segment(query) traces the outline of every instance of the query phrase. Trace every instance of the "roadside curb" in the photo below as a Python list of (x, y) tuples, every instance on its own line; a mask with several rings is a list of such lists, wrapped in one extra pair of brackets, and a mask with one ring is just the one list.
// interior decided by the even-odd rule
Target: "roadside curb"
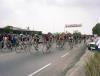
[(85, 68), (84, 67), (86, 63), (87, 62), (89, 57), (94, 54), (94, 53), (86, 49), (85, 53), (75, 65), (64, 75), (67, 76), (81, 76), (79, 75), (84, 76), (85, 76)]

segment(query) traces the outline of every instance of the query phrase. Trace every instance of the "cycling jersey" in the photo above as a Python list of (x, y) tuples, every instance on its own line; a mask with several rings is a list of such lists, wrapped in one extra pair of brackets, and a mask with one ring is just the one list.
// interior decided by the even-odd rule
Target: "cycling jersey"
[(44, 37), (46, 41), (49, 41), (49, 35), (47, 33)]
[(34, 37), (34, 41), (39, 42), (39, 36), (38, 35)]

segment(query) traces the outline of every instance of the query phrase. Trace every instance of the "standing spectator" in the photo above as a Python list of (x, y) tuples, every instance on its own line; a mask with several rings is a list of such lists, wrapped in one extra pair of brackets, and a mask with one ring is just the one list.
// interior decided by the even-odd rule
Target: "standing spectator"
[(100, 51), (100, 37), (99, 35), (96, 42), (97, 50)]

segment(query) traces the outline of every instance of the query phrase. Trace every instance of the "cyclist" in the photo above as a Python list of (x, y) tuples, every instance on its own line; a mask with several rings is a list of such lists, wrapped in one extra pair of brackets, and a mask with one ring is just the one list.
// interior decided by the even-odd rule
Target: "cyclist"
[(38, 49), (39, 39), (40, 39), (38, 34), (35, 34), (34, 39), (34, 43), (35, 47), (34, 45), (36, 51), (38, 51)]
[(0, 49), (4, 48), (3, 47), (3, 37), (0, 33)]
[(44, 42), (46, 46), (46, 52), (48, 49), (50, 53), (50, 50), (49, 50), (51, 46), (52, 38), (51, 34), (49, 32), (48, 34), (44, 34)]
[(70, 36), (69, 39), (69, 44), (71, 50), (73, 47), (73, 36)]
[(11, 39), (12, 45), (13, 46), (15, 47), (17, 43), (17, 40), (15, 35), (13, 36), (12, 37), (12, 41)]
[(65, 33), (61, 33), (59, 36), (58, 43), (59, 47), (63, 48), (62, 47), (64, 46), (65, 42)]

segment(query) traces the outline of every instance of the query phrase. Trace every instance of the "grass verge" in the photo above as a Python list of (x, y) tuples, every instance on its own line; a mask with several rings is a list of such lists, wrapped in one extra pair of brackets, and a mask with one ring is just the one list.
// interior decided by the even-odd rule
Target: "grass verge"
[(98, 52), (97, 52), (92, 56), (91, 56), (86, 64), (85, 68), (86, 70), (86, 76), (100, 76), (100, 53)]

